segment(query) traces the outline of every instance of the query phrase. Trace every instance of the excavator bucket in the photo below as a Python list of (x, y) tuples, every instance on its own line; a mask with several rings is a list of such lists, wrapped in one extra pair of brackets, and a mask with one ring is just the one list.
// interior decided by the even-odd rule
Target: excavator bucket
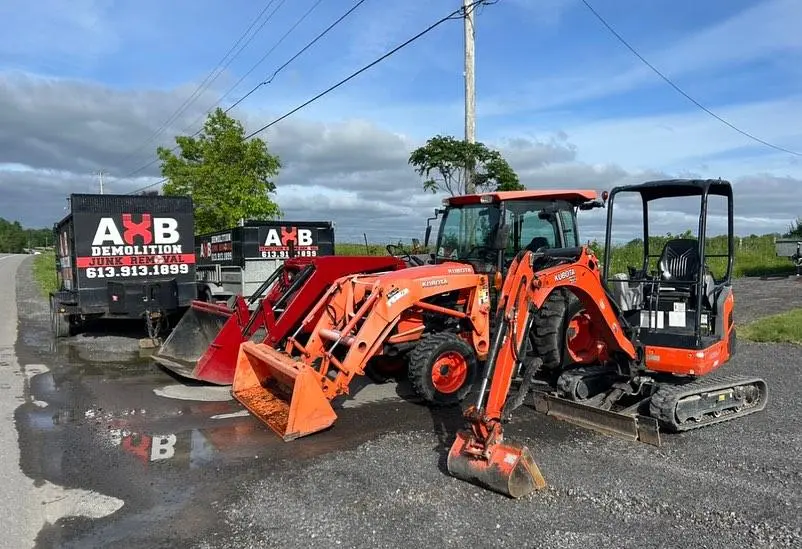
[(225, 304), (217, 304), (200, 301), (194, 301), (166, 340), (153, 356), (154, 360), (166, 368), (182, 376), (222, 385), (231, 384), (231, 365), (236, 359), (236, 352), (242, 339), (241, 324), (249, 318), (247, 303), (238, 295), (233, 308)]
[(467, 432), (459, 432), (451, 448), (447, 458), (447, 469), (450, 475), (460, 479), (514, 498), (520, 498), (532, 492), (546, 487), (545, 480), (527, 447), (508, 443), (496, 443), (489, 447), (486, 453), (479, 454), (470, 451), (474, 447), (471, 434)]
[(266, 345), (246, 340), (240, 347), (232, 390), (233, 396), (257, 417), (266, 424), (284, 440), (289, 441), (327, 428), (335, 422), (337, 416), (322, 389), (320, 378), (312, 368)]

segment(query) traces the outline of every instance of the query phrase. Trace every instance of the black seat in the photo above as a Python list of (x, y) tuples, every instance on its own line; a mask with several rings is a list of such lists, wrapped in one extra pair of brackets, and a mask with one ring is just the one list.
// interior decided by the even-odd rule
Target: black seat
[(549, 242), (547, 238), (543, 237), (534, 237), (526, 247), (525, 249), (531, 252), (535, 252), (542, 247), (549, 248)]
[(661, 280), (665, 281), (690, 282), (697, 280), (701, 269), (701, 260), (698, 251), (698, 241), (694, 239), (673, 239), (666, 242), (659, 259), (658, 266), (660, 273)]

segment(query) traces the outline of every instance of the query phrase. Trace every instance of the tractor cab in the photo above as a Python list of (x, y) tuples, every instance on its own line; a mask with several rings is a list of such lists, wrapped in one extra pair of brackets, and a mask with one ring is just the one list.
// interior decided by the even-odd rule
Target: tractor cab
[[(705, 350), (722, 339), (722, 334), (731, 333), (733, 301), (731, 279), (734, 254), (733, 239), (733, 194), (730, 182), (719, 180), (664, 180), (614, 188), (609, 195), (602, 276), (613, 302), (619, 307), (624, 318), (644, 345), (694, 350)], [(671, 200), (698, 206), (698, 214), (671, 214), (674, 219), (690, 218), (696, 227), (677, 237), (656, 235), (651, 220), (665, 220), (665, 213), (652, 207), (657, 203), (664, 204)], [(721, 217), (726, 219), (726, 235), (711, 236), (708, 226), (708, 210), (712, 201), (721, 203)], [(623, 243), (614, 243), (614, 223), (621, 221), (628, 236), (632, 236), (632, 225), (639, 222), (633, 217), (642, 212), (642, 237)], [(659, 366), (650, 363), (650, 368), (659, 370)], [(699, 375), (704, 372), (688, 372)]]
[[(523, 249), (556, 248), (576, 247), (580, 245), (576, 216), (577, 209), (590, 209), (604, 205), (597, 192), (592, 190), (529, 190), (525, 191), (503, 191), (450, 197), (443, 200), (443, 209), (435, 210), (435, 218), (429, 218), (429, 223), (442, 214), (439, 229), (431, 258), (432, 262), (456, 261), (470, 264), (476, 272), (492, 274), (498, 272), (503, 276), (515, 255)], [(425, 244), (428, 248), (431, 232), (431, 225), (427, 224)]]

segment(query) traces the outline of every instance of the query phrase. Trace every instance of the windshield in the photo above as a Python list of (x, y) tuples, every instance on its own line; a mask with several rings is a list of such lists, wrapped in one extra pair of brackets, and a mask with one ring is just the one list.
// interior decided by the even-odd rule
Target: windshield
[(447, 211), (441, 225), (441, 235), (438, 243), (437, 256), (442, 258), (463, 260), (469, 258), (478, 259), (493, 246), (492, 238), (497, 230), (500, 217), (500, 209), (495, 205), (487, 205), (477, 204), (451, 208)]
[[(569, 247), (578, 245), (573, 207), (568, 202), (536, 201), (512, 201), (505, 204), (504, 223), (509, 230), (505, 251), (505, 259), (510, 260), (521, 248), (528, 247), (534, 250), (541, 247)], [(441, 224), (441, 232), (437, 247), (436, 254), (439, 259), (493, 261), (488, 254), (493, 252), (495, 235), (498, 230), (501, 210), (498, 204), (473, 204), (469, 205), (449, 207)], [(559, 238), (561, 225), (564, 239)]]

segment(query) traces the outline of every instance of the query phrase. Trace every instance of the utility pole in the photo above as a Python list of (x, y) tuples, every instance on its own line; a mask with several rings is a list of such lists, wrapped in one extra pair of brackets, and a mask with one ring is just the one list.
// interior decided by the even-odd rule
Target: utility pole
[[(471, 144), (475, 142), (475, 55), (474, 42), (475, 38), (474, 15), (475, 6), (471, 6), (476, 0), (463, 0), (464, 22), (464, 68), (465, 90), (465, 141)], [(469, 159), (466, 169), (466, 192), (470, 194), (475, 192), (473, 159)]]

